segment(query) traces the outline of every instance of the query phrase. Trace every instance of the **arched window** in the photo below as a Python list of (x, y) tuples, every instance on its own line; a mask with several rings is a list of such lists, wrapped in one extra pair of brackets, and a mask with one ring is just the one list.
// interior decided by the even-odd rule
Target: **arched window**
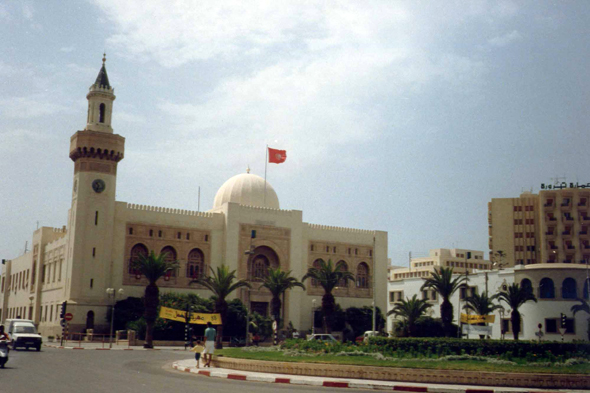
[(577, 299), (577, 290), (576, 283), (575, 279), (571, 278), (567, 278), (563, 281), (562, 286), (562, 298), (565, 299)]
[[(320, 269), (321, 267), (321, 265), (324, 261), (321, 259), (317, 259), (313, 262), (312, 267), (316, 269)], [(311, 285), (314, 287), (318, 287), (319, 285), (319, 283), (317, 279), (312, 278), (311, 281)]]
[(263, 255), (258, 255), (253, 259), (252, 266), (252, 280), (261, 280), (265, 278), (268, 274), (268, 270), (270, 266), (270, 263), (267, 257)]
[(584, 284), (583, 293), (583, 298), (587, 300), (589, 299), (589, 289), (590, 279), (586, 279)]
[(104, 123), (105, 121), (105, 113), (106, 107), (104, 103), (101, 103), (99, 107), (99, 121), (100, 123)]
[[(342, 260), (336, 264), (336, 270), (344, 272), (347, 272), (348, 270), (348, 266), (346, 262)], [(338, 285), (338, 287), (345, 288), (348, 286), (348, 280), (342, 279), (340, 279)]]
[(546, 277), (541, 280), (540, 285), (540, 295), (539, 297), (543, 299), (550, 299), (555, 298), (555, 293), (553, 280), (549, 278)]
[(204, 255), (201, 250), (196, 248), (190, 251), (188, 255), (187, 262), (187, 269), (186, 273), (187, 277), (194, 279), (198, 279), (206, 275), (204, 263)]
[(530, 280), (525, 278), (526, 279), (521, 280), (520, 287), (524, 289), (528, 289), (531, 293), (532, 291), (532, 284)]
[(357, 275), (356, 280), (358, 289), (359, 288), (369, 288), (369, 270), (368, 265), (364, 262), (362, 262), (358, 265), (357, 270)]
[(133, 268), (133, 262), (137, 260), (142, 256), (147, 256), (148, 254), (148, 250), (146, 246), (142, 244), (137, 244), (132, 247), (130, 254), (129, 263), (129, 268), (128, 270), (129, 274), (134, 275), (139, 275), (140, 273), (139, 271)]
[[(165, 246), (161, 251), (161, 254), (166, 254), (164, 258), (167, 262), (172, 262), (177, 261), (177, 255), (176, 251), (173, 247), (169, 246)], [(175, 270), (171, 270), (165, 275), (169, 277), (174, 277), (176, 276), (176, 272)]]

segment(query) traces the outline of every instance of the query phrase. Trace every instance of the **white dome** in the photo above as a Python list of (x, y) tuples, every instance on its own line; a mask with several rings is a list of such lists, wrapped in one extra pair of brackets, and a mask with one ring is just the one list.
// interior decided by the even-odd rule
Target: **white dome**
[(223, 184), (218, 191), (215, 197), (213, 208), (217, 208), (228, 202), (232, 202), (247, 206), (266, 207), (276, 209), (280, 209), (279, 202), (277, 195), (270, 183), (266, 182), (266, 199), (264, 198), (265, 190), (265, 181), (262, 177), (248, 173), (233, 176)]

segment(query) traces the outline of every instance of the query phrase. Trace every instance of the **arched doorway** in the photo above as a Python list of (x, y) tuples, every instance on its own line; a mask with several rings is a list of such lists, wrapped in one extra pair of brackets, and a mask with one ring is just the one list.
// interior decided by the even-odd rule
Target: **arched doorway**
[(91, 310), (89, 311), (88, 312), (86, 318), (86, 329), (94, 329), (94, 319), (95, 315), (93, 311)]
[(261, 246), (256, 248), (255, 248), (248, 263), (248, 278), (252, 281), (261, 281), (268, 275), (268, 271), (271, 267), (275, 269), (280, 266), (279, 258), (275, 251), (269, 247), (265, 246)]

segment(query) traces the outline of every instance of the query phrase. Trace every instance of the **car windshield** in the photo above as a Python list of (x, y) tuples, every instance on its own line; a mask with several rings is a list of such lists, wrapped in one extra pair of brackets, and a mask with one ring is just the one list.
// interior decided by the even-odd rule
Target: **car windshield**
[(14, 332), (17, 333), (26, 333), (35, 334), (35, 328), (32, 326), (20, 326), (16, 325), (15, 328)]

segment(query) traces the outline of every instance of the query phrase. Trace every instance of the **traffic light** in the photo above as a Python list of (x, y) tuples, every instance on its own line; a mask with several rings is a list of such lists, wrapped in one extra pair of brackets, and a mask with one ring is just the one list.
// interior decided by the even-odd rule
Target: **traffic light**
[(62, 304), (60, 316), (61, 319), (64, 319), (65, 317), (67, 305), (67, 301), (64, 301)]
[(564, 328), (566, 327), (566, 322), (567, 318), (565, 314), (561, 313), (561, 327)]

